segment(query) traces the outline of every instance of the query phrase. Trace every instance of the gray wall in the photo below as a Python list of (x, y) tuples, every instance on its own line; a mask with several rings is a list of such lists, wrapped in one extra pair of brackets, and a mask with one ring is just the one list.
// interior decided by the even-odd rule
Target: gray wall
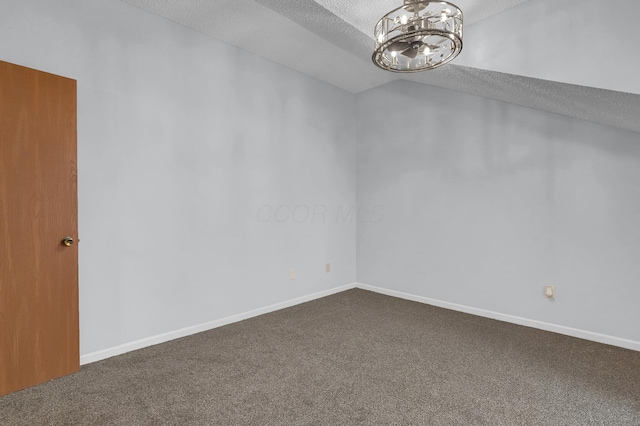
[[(357, 228), (358, 282), (443, 301), (638, 341), (640, 337), (640, 188), (640, 134), (424, 85), (399, 81), (358, 95), (358, 143), (357, 194), (359, 206), (378, 206), (381, 216), (360, 221)], [(543, 296), (543, 285), (556, 285), (557, 299), (551, 302)]]
[[(353, 95), (115, 0), (4, 0), (0, 2), (0, 59), (77, 79), (79, 108), (78, 113), (81, 354), (86, 354), (144, 338), (259, 308), (355, 281), (355, 219), (347, 215), (355, 203), (355, 144)], [(297, 280), (289, 281), (289, 268), (296, 268)], [(325, 273), (326, 262), (332, 262), (332, 273)]]

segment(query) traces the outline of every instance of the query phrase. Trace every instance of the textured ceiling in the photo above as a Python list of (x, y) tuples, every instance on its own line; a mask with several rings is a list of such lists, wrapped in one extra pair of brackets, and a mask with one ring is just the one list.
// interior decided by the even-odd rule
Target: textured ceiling
[[(374, 26), (381, 17), (388, 12), (402, 5), (402, 0), (314, 0), (319, 4), (332, 13), (343, 18), (348, 23), (362, 32), (368, 35), (372, 33)], [(463, 11), (466, 25), (468, 25), (486, 18), (525, 1), (526, 0), (450, 0), (455, 4)]]
[(625, 10), (607, 30), (593, 34), (603, 23), (600, 0), (453, 0), (465, 12), (465, 50), (450, 64), (437, 70), (415, 74), (396, 74), (380, 70), (372, 64), (372, 29), (381, 16), (403, 4), (400, 0), (122, 0), (129, 3), (354, 93), (370, 89), (398, 79), (406, 79), (640, 132), (640, 80), (635, 77), (640, 64), (640, 52), (631, 45), (640, 38), (640, 28), (629, 21), (640, 14), (640, 3), (635, 0), (608, 0), (606, 10)]

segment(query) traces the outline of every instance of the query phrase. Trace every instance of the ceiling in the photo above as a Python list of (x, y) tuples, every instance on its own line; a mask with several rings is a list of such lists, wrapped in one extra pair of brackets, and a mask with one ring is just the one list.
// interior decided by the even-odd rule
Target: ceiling
[(601, 0), (451, 0), (464, 11), (465, 24), (464, 47), (462, 54), (447, 66), (431, 71), (414, 74), (398, 74), (380, 70), (372, 64), (373, 26), (384, 14), (402, 4), (401, 0), (122, 0), (131, 4), (356, 94), (399, 79), (441, 87), (640, 132), (640, 79), (636, 76), (640, 63), (640, 50), (633, 45), (640, 37), (640, 28), (633, 20), (640, 15), (640, 2), (633, 0), (608, 0), (603, 10)]

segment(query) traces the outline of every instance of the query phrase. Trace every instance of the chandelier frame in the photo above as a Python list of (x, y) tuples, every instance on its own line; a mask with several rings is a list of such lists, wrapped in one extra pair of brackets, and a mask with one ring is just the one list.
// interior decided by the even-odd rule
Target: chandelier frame
[(380, 19), (375, 28), (374, 33), (376, 42), (372, 58), (373, 63), (383, 69), (394, 72), (403, 73), (411, 73), (434, 69), (449, 63), (459, 55), (463, 47), (462, 33), (463, 27), (463, 13), (456, 5), (448, 1), (404, 0), (404, 5), (389, 12)]

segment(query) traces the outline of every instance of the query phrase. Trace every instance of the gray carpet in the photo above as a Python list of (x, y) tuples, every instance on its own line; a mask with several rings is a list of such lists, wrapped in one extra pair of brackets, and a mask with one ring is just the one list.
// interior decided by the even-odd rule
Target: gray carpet
[(84, 366), (80, 373), (0, 398), (0, 425), (348, 425), (371, 424), (424, 425), (640, 425), (640, 353), (437, 308), (359, 290), (349, 291), (221, 328)]

